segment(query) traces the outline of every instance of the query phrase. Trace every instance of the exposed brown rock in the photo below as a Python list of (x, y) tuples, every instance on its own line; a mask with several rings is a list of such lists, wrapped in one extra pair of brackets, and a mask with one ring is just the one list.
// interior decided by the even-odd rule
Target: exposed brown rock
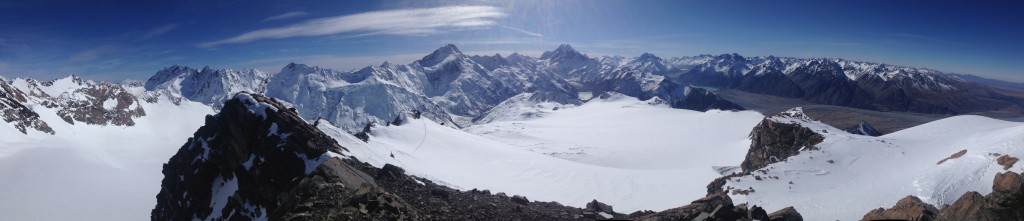
[(914, 196), (907, 196), (897, 202), (894, 206), (889, 209), (880, 208), (872, 211), (865, 215), (861, 220), (901, 220), (926, 221), (935, 220), (938, 213), (938, 209), (931, 205), (923, 202), (918, 198)]
[(1019, 159), (1015, 157), (1012, 157), (1008, 155), (1002, 155), (997, 158), (997, 162), (998, 164), (1003, 166), (1005, 170), (1009, 170), (1015, 163), (1019, 161)]
[(967, 150), (965, 149), (962, 150), (957, 152), (948, 157), (941, 160), (937, 162), (937, 165), (939, 165), (947, 161), (947, 160), (956, 159), (966, 154)]
[[(797, 123), (785, 123), (772, 120), (771, 117), (767, 117), (754, 127), (749, 136), (752, 142), (745, 159), (741, 165), (743, 171), (752, 171), (763, 168), (769, 164), (785, 160), (791, 156), (797, 155), (802, 148), (815, 149), (815, 146), (824, 140), (824, 137), (816, 132)], [(794, 118), (808, 118), (801, 113), (803, 112), (795, 111), (791, 112), (787, 111), (778, 116)], [(788, 116), (790, 115), (800, 115), (798, 116)]]
[(949, 220), (953, 221), (966, 220), (986, 221), (1009, 220), (1024, 220), (1024, 177), (1014, 172), (998, 173), (994, 178), (992, 192), (985, 196), (973, 191), (967, 192), (951, 205), (944, 206), (941, 210), (936, 210), (931, 206), (923, 203), (915, 197), (909, 196), (900, 201), (890, 209), (879, 208), (870, 212), (864, 216), (864, 220)]
[(984, 211), (988, 211), (986, 203), (985, 197), (978, 193), (979, 192), (970, 191), (961, 196), (960, 198), (951, 205), (944, 206), (941, 210), (937, 220), (964, 220), (970, 216), (970, 220), (994, 220)]

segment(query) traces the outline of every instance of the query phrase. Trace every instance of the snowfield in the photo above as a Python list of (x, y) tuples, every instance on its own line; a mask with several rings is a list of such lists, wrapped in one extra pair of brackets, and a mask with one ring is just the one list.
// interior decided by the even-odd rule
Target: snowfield
[[(984, 195), (991, 192), (993, 179), (996, 173), (1004, 171), (1003, 166), (996, 164), (997, 155), (1008, 155), (1019, 158), (1024, 157), (1024, 123), (1010, 122), (983, 117), (966, 115), (947, 118), (879, 137), (853, 135), (817, 122), (801, 123), (817, 131), (824, 129), (830, 132), (816, 150), (802, 152), (786, 161), (769, 165), (765, 173), (755, 172), (751, 175), (730, 179), (725, 188), (755, 190), (748, 195), (730, 195), (736, 203), (746, 202), (762, 206), (769, 212), (793, 205), (807, 220), (860, 220), (868, 211), (881, 207), (890, 207), (906, 195), (914, 195), (926, 202), (940, 207), (945, 204), (951, 204), (967, 191), (976, 191)], [(937, 164), (942, 160), (965, 149), (965, 155)], [(1024, 171), (1024, 164), (1018, 163), (1008, 170), (1018, 172)]]
[(435, 123), (425, 118), (409, 120), (400, 126), (378, 126), (373, 128), (368, 144), (324, 122), (319, 128), (334, 137), (357, 158), (378, 167), (388, 163), (405, 168), (409, 173), (462, 190), (477, 188), (523, 196), (539, 201), (553, 201), (572, 206), (582, 206), (594, 199), (613, 205), (617, 211), (630, 212), (641, 209), (660, 210), (681, 206), (706, 195), (706, 184), (720, 176), (711, 166), (736, 166), (742, 161), (749, 145), (748, 133), (764, 116), (752, 111), (731, 112), (727, 111), (699, 112), (649, 104), (631, 97), (617, 95), (607, 99), (595, 99), (578, 107), (550, 110), (541, 117), (524, 120), (496, 121), (459, 130)]
[(148, 116), (135, 119), (136, 125), (131, 127), (87, 125), (81, 122), (71, 125), (59, 118), (54, 111), (38, 106), (33, 107), (58, 135), (45, 134), (35, 130), (28, 130), (28, 136), (7, 125), (0, 126), (0, 173), (0, 209), (0, 220), (147, 220), (156, 203), (155, 195), (159, 192), (162, 175), (162, 166), (204, 122), (204, 116), (213, 112), (210, 107), (199, 103), (184, 101), (178, 107), (167, 100), (157, 103), (141, 103)]

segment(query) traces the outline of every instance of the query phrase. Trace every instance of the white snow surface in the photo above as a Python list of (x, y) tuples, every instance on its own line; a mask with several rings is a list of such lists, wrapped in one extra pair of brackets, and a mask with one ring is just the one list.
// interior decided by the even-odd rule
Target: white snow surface
[(742, 161), (749, 144), (747, 133), (764, 116), (752, 111), (731, 112), (727, 111), (698, 112), (651, 105), (633, 98), (619, 95), (608, 99), (595, 99), (578, 107), (557, 110), (539, 118), (488, 123), (460, 130), (440, 125), (424, 118), (412, 119), (400, 126), (375, 127), (370, 134), (369, 142), (365, 143), (331, 125), (322, 123), (319, 127), (349, 149), (354, 157), (378, 167), (388, 163), (405, 168), (407, 172), (455, 188), (465, 190), (476, 188), (525, 196), (533, 200), (559, 202), (566, 205), (581, 207), (593, 199), (615, 206), (617, 211), (633, 211), (641, 209), (662, 210), (684, 205), (705, 195), (707, 183), (719, 176), (711, 166), (737, 165)]
[[(992, 181), (996, 173), (1004, 171), (1003, 167), (996, 163), (997, 154), (1024, 157), (1024, 141), (1019, 138), (1024, 132), (1024, 123), (1002, 121), (985, 117), (968, 115), (947, 118), (879, 137), (855, 135), (812, 121), (792, 120), (817, 131), (828, 130), (825, 140), (817, 146), (821, 149), (802, 152), (786, 161), (768, 165), (766, 173), (756, 172), (752, 175), (729, 180), (726, 186), (736, 189), (755, 189), (748, 195), (730, 195), (737, 204), (745, 202), (762, 206), (769, 212), (793, 205), (807, 220), (858, 220), (868, 211), (881, 207), (890, 207), (904, 196), (914, 195), (926, 202), (938, 206), (952, 203), (967, 191), (976, 191), (982, 194), (991, 193)], [(937, 164), (941, 160), (961, 150), (967, 150), (966, 155)], [(1019, 163), (1009, 170), (1019, 172), (1024, 171), (1024, 166)], [(756, 180), (753, 175), (759, 175), (763, 180)], [(779, 179), (768, 178), (774, 176)]]
[[(159, 192), (162, 176), (161, 167), (204, 122), (204, 115), (213, 113), (210, 107), (194, 102), (182, 102), (180, 106), (166, 100), (155, 103), (140, 103), (147, 112), (147, 116), (135, 119), (136, 125), (128, 127), (79, 124), (71, 125), (59, 118), (53, 110), (45, 108), (34, 108), (57, 134), (56, 136), (31, 130), (25, 135), (8, 126), (0, 126), (0, 175), (0, 220), (147, 220), (156, 203), (154, 196)], [(55, 86), (73, 90), (72, 86), (65, 86)]]
[(228, 203), (229, 198), (237, 192), (238, 188), (238, 180), (233, 174), (231, 178), (220, 176), (214, 180), (214, 181), (211, 185), (211, 198), (210, 205), (212, 212), (206, 218), (207, 221), (218, 219), (227, 219), (222, 216), (222, 211)]
[(524, 93), (512, 97), (503, 101), (474, 121), (477, 124), (482, 124), (499, 121), (520, 120), (526, 120), (543, 117), (558, 110), (577, 106), (573, 104), (563, 104), (555, 102), (545, 101), (534, 101), (530, 99), (533, 93)]

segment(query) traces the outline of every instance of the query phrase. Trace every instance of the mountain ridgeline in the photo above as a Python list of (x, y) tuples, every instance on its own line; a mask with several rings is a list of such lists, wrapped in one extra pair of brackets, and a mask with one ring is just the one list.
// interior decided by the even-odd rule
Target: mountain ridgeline
[(647, 53), (631, 58), (605, 56), (598, 58), (590, 57), (565, 44), (536, 58), (514, 53), (509, 55), (467, 56), (454, 45), (448, 44), (409, 64), (396, 64), (388, 62), (351, 71), (343, 71), (291, 63), (275, 74), (251, 70), (242, 71), (203, 69), (174, 66), (163, 69), (146, 82), (145, 89), (179, 94), (186, 99), (217, 105), (233, 92), (246, 91), (263, 93), (294, 105), (306, 119), (324, 119), (348, 131), (357, 131), (372, 122), (385, 122), (396, 117), (396, 113), (420, 109), (429, 119), (455, 126), (467, 126), (506, 99), (525, 93), (541, 93), (577, 101), (579, 92), (590, 92), (596, 95), (605, 92), (616, 92), (644, 100), (656, 98), (673, 107), (701, 111), (712, 109), (743, 110), (740, 106), (720, 97), (704, 87), (731, 89), (768, 95), (800, 99), (814, 103), (880, 111), (893, 111), (938, 114), (957, 114), (991, 111), (1019, 113), (1024, 99), (1004, 94), (990, 87), (964, 80), (956, 75), (926, 69), (838, 59), (766, 57), (744, 57), (736, 54), (704, 55), (689, 57), (663, 58)]
[(842, 106), (870, 110), (941, 114), (996, 112), (1009, 116), (1021, 116), (1024, 112), (1022, 94), (965, 80), (962, 75), (948, 74), (932, 70), (874, 63), (822, 58), (748, 57), (732, 54), (663, 58), (647, 53), (631, 58), (616, 56), (590, 57), (565, 44), (536, 58), (515, 53), (509, 55), (469, 56), (450, 43), (409, 64), (397, 64), (389, 62), (356, 70), (344, 71), (293, 63), (288, 64), (276, 73), (249, 69), (238, 71), (229, 69), (195, 68), (176, 65), (159, 70), (145, 82), (97, 83), (72, 77), (43, 82), (28, 78), (3, 81), (3, 120), (15, 125), (21, 132), (36, 131), (49, 133), (47, 124), (31, 106), (40, 106), (51, 109), (70, 125), (77, 122), (100, 125), (132, 126), (134, 119), (145, 115), (145, 110), (135, 103), (143, 101), (152, 103), (164, 98), (177, 104), (183, 100), (199, 102), (218, 109), (232, 94), (243, 91), (263, 94), (276, 98), (297, 109), (305, 119), (323, 119), (349, 132), (357, 132), (368, 124), (388, 122), (400, 113), (418, 110), (431, 120), (454, 127), (464, 127), (474, 124), (502, 102), (521, 94), (545, 95), (543, 99), (531, 101), (578, 105), (580, 91), (596, 95), (613, 92), (648, 100), (652, 99), (675, 108), (705, 111), (712, 109), (743, 110), (742, 106), (715, 94), (714, 89), (735, 90), (796, 99), (819, 104)]
[[(214, 104), (227, 99), (231, 93), (245, 91), (265, 94), (293, 105), (307, 119), (324, 119), (348, 131), (357, 131), (370, 123), (386, 122), (396, 117), (397, 113), (419, 110), (429, 119), (454, 126), (467, 126), (504, 100), (525, 93), (546, 94), (560, 103), (577, 103), (580, 91), (590, 91), (594, 93), (615, 92), (638, 97), (644, 100), (658, 98), (673, 107), (703, 111), (711, 109), (738, 110), (742, 108), (704, 89), (677, 83), (659, 74), (667, 69), (660, 63), (643, 60), (627, 62), (620, 66), (610, 67), (565, 45), (538, 58), (518, 54), (485, 56), (467, 56), (454, 45), (447, 45), (409, 64), (396, 64), (388, 62), (351, 71), (343, 71), (292, 63), (285, 66), (280, 72), (273, 74), (252, 70), (234, 71), (230, 70), (196, 69), (176, 65), (161, 70), (146, 82), (145, 89), (179, 95), (190, 100)], [(661, 59), (651, 56), (655, 62)]]

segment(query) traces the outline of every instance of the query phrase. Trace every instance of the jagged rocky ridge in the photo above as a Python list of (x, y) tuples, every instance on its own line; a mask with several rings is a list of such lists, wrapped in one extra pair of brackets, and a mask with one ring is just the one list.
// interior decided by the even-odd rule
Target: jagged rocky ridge
[(45, 133), (54, 134), (54, 131), (43, 121), (39, 119), (39, 114), (23, 104), (28, 102), (28, 99), (24, 93), (16, 88), (7, 83), (8, 82), (0, 77), (0, 112), (0, 117), (4, 121), (13, 125), (19, 131), (27, 134), (27, 129), (33, 129)]
[[(9, 81), (0, 78), (0, 103), (0, 110), (3, 114), (3, 120), (23, 133), (28, 133), (29, 129), (51, 134), (57, 133), (49, 126), (57, 123), (99, 125), (130, 126), (135, 125), (135, 120), (146, 115), (145, 111), (139, 103), (138, 97), (129, 89), (133, 85), (102, 82), (98, 83), (89, 81), (73, 76), (47, 81), (39, 81), (29, 78), (19, 78)], [(50, 109), (42, 113), (52, 113), (64, 122), (46, 122), (41, 118), (40, 113), (44, 109)]]

